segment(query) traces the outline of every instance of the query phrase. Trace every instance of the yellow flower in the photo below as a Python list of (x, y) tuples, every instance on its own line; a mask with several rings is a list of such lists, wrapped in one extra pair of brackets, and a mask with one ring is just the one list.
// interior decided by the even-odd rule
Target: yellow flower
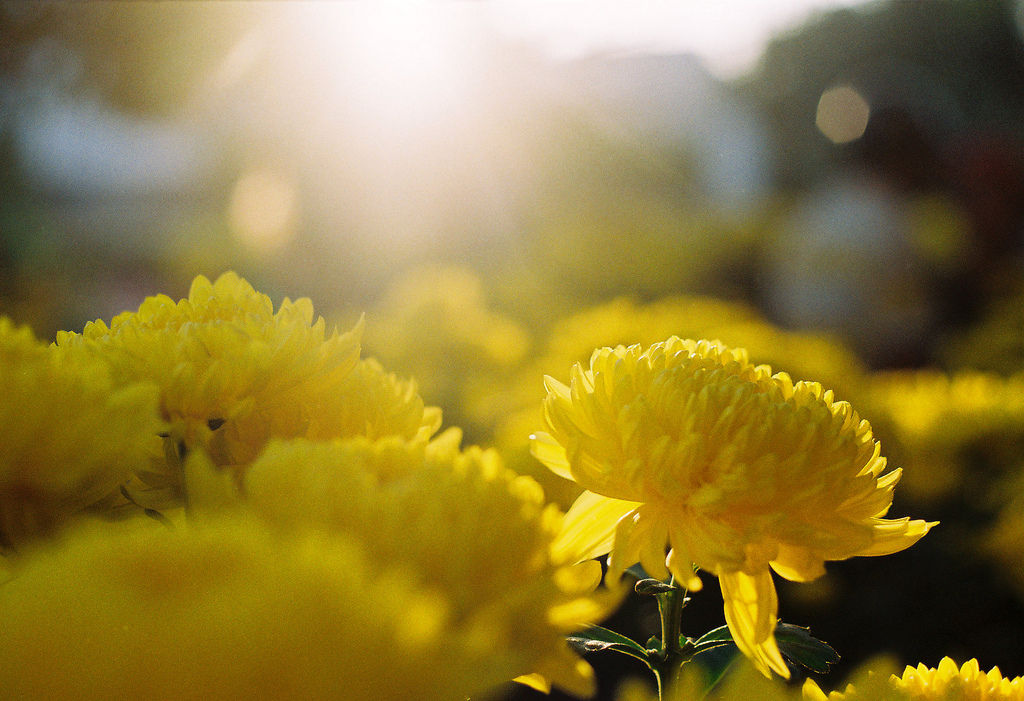
[(0, 684), (4, 698), (50, 700), (160, 699), (234, 701), (238, 699), (340, 699), (359, 701), (461, 698), (487, 677), (462, 660), (449, 637), (450, 606), (444, 593), (425, 585), (415, 572), (372, 561), (362, 544), (336, 533), (329, 537), (311, 532), (285, 538), (253, 519), (237, 514), (171, 532), (150, 520), (76, 531), (58, 546), (34, 553), (0, 589), (0, 658)]
[[(399, 566), (416, 573), (420, 586), (445, 593), (449, 608), (445, 636), (458, 646), (460, 657), (478, 669), (486, 683), (470, 691), (479, 691), (515, 677), (536, 673), (577, 694), (593, 692), (592, 671), (566, 645), (563, 634), (591, 624), (618, 600), (611, 595), (600, 600), (591, 593), (600, 571), (553, 559), (549, 550), (561, 523), (561, 512), (545, 503), (539, 485), (504, 468), (496, 452), (477, 449), (458, 450), (460, 435), (453, 428), (430, 444), (389, 439), (373, 442), (362, 438), (325, 442), (303, 440), (273, 441), (246, 473), (241, 488), (243, 507), (287, 531), (312, 529), (353, 538), (363, 545), (376, 562)], [(536, 676), (523, 680), (538, 684)]]
[(441, 427), (441, 410), (436, 407), (425, 407), (415, 381), (402, 380), (392, 373), (388, 373), (375, 359), (362, 359), (353, 370), (331, 394), (323, 398), (323, 412), (311, 418), (311, 424), (302, 437), (326, 440), (336, 438), (362, 436), (372, 440), (392, 436), (408, 440), (427, 440)]
[(896, 675), (861, 674), (862, 679), (849, 685), (841, 692), (833, 692), (827, 695), (819, 691), (807, 696), (808, 701), (1024, 701), (1024, 679), (1017, 677), (1012, 679), (1004, 678), (997, 666), (986, 673), (981, 671), (979, 664), (974, 658), (960, 667), (949, 657), (944, 657), (936, 668), (928, 668), (921, 664), (916, 667), (906, 666), (901, 677)]
[(551, 499), (567, 507), (580, 493), (576, 485), (556, 478), (530, 458), (527, 437), (537, 426), (541, 417), (533, 386), (536, 377), (548, 372), (560, 380), (568, 380), (560, 374), (576, 362), (586, 362), (595, 347), (634, 344), (651, 345), (671, 335), (710, 334), (731, 346), (744, 347), (754, 356), (778, 369), (783, 369), (795, 376), (817, 378), (835, 390), (860, 387), (864, 369), (854, 353), (826, 335), (787, 331), (768, 323), (754, 308), (740, 303), (699, 296), (671, 296), (643, 304), (629, 298), (620, 298), (585, 310), (559, 321), (551, 328), (545, 346), (532, 364), (518, 375), (516, 384), (501, 401), (491, 403), (507, 412), (495, 430), (495, 442), (513, 468), (538, 479)]
[(212, 283), (201, 275), (193, 281), (188, 298), (175, 302), (164, 294), (147, 298), (136, 311), (117, 315), (108, 326), (100, 320), (87, 324), (81, 334), (63, 332), (57, 335), (57, 348), (71, 355), (90, 355), (108, 362), (121, 382), (150, 381), (160, 386), (161, 411), (170, 424), (167, 441), (168, 459), (149, 472), (136, 473), (143, 483), (139, 491), (151, 490), (160, 498), (175, 499), (180, 489), (179, 457), (187, 451), (202, 445), (219, 465), (242, 465), (251, 462), (270, 438), (299, 436), (333, 418), (328, 412), (336, 401), (335, 396), (358, 361), (361, 324), (347, 334), (327, 333), (323, 318), (314, 319), (310, 300), (284, 301), (275, 313), (271, 300), (230, 271)]
[(944, 657), (936, 669), (929, 669), (920, 663), (916, 668), (907, 666), (901, 677), (892, 678), (891, 683), (897, 691), (896, 697), (910, 701), (930, 701), (934, 700), (951, 701), (1024, 701), (1024, 679), (1018, 677), (1011, 679), (1004, 678), (997, 666), (993, 667), (988, 673), (982, 672), (976, 659), (971, 659), (958, 669), (952, 658)]
[(132, 469), (144, 467), (153, 456), (151, 440), (163, 427), (159, 418), (156, 387), (140, 385), (114, 388), (105, 365), (85, 360), (68, 360), (37, 340), (27, 327), (16, 328), (7, 318), (0, 318), (0, 436), (0, 553), (17, 548), (25, 540), (50, 533), (63, 522), (114, 493)]
[(421, 379), (423, 393), (434, 401), (444, 402), (454, 409), (464, 409), (472, 379), (492, 385), (521, 361), (529, 347), (529, 336), (519, 324), (489, 308), (481, 277), (467, 268), (425, 266), (413, 270), (400, 278), (393, 284), (372, 316), (375, 325), (366, 334), (365, 345), (369, 353), (385, 362), (390, 367), (399, 368)]
[(809, 581), (824, 573), (824, 561), (897, 552), (915, 543), (933, 524), (918, 520), (884, 519), (901, 471), (887, 472), (869, 423), (815, 382), (793, 382), (786, 374), (749, 363), (745, 350), (673, 337), (644, 350), (639, 346), (596, 349), (587, 368), (574, 365), (569, 386), (546, 377), (545, 420), (551, 433), (534, 436), (533, 453), (552, 470), (576, 481), (586, 490), (569, 510), (557, 547), (583, 560), (609, 553), (613, 574), (639, 561), (652, 576), (665, 579), (669, 573), (691, 590), (702, 587), (694, 566), (717, 575), (722, 589), (726, 620), (737, 646), (765, 674), (789, 675), (774, 638), (778, 604), (771, 570), (792, 581)]
[(932, 370), (879, 372), (871, 377), (867, 397), (879, 432), (889, 430), (896, 440), (894, 446), (910, 469), (903, 487), (919, 498), (943, 497), (955, 493), (966, 472), (964, 453), (977, 452), (994, 466), (1016, 465), (1020, 437), (1024, 435), (1024, 373), (1006, 377), (974, 371), (961, 371), (951, 375)]

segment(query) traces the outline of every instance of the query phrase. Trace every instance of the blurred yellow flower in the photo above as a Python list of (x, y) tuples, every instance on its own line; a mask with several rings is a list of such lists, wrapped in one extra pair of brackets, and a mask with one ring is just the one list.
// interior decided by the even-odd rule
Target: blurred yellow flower
[(861, 674), (861, 680), (856, 680), (841, 692), (831, 692), (827, 696), (819, 690), (806, 696), (808, 701), (1024, 701), (1024, 679), (1017, 677), (1012, 679), (1004, 678), (997, 666), (985, 674), (975, 659), (970, 660), (960, 667), (949, 657), (944, 657), (936, 668), (929, 668), (920, 663), (917, 667), (906, 666), (902, 675)]
[(904, 488), (920, 498), (936, 498), (954, 493), (965, 474), (964, 456), (968, 447), (985, 456), (991, 466), (1015, 467), (1018, 459), (1020, 438), (1024, 437), (1024, 374), (1005, 377), (974, 371), (961, 371), (951, 375), (932, 370), (878, 372), (870, 378), (864, 400), (872, 410), (878, 432), (887, 431), (895, 438), (894, 449), (909, 469)]
[(588, 665), (570, 652), (563, 634), (593, 623), (618, 601), (614, 595), (597, 598), (593, 592), (600, 570), (553, 559), (550, 548), (561, 523), (561, 512), (544, 501), (539, 485), (504, 468), (496, 452), (471, 448), (459, 451), (460, 433), (453, 428), (428, 445), (391, 438), (375, 442), (362, 438), (324, 442), (297, 440), (272, 442), (246, 473), (241, 487), (245, 508), (284, 529), (311, 529), (350, 536), (364, 545), (376, 562), (398, 565), (416, 573), (421, 586), (444, 592), (449, 606), (445, 635), (489, 682), (477, 690), (535, 672), (578, 695), (593, 693), (592, 673)]
[(442, 417), (438, 407), (425, 407), (414, 380), (400, 380), (395, 374), (387, 372), (375, 359), (362, 359), (331, 394), (322, 398), (323, 413), (311, 417), (309, 429), (302, 436), (314, 439), (328, 439), (360, 436), (375, 439), (392, 436), (408, 440), (427, 440), (440, 428)]
[(358, 361), (361, 324), (348, 333), (327, 332), (323, 318), (314, 319), (310, 300), (284, 301), (275, 313), (271, 300), (230, 271), (212, 283), (201, 275), (193, 281), (187, 298), (176, 303), (164, 294), (146, 298), (137, 311), (119, 314), (108, 325), (100, 320), (87, 324), (81, 334), (60, 332), (55, 345), (69, 355), (87, 354), (107, 361), (121, 382), (150, 381), (160, 386), (161, 411), (170, 424), (166, 443), (168, 459), (147, 472), (137, 473), (143, 485), (131, 485), (136, 494), (149, 490), (156, 501), (176, 498), (180, 489), (179, 459), (189, 450), (202, 445), (220, 466), (250, 463), (270, 437), (304, 436), (311, 427), (333, 420), (328, 414), (337, 393)]
[(494, 396), (506, 389), (508, 372), (520, 364), (530, 344), (529, 335), (520, 324), (490, 308), (480, 276), (469, 268), (422, 266), (398, 278), (372, 313), (373, 325), (367, 331), (364, 344), (367, 353), (383, 361), (386, 365), (418, 378), (423, 395), (445, 407), (446, 414), (462, 427), (487, 424), (503, 406)]
[(172, 532), (149, 520), (77, 531), (58, 545), (34, 553), (0, 589), (0, 658), (0, 686), (6, 699), (105, 701), (109, 699), (156, 699), (234, 701), (241, 699), (328, 699), (358, 701), (461, 698), (487, 677), (462, 660), (449, 638), (450, 606), (444, 593), (427, 585), (413, 572), (371, 560), (362, 544), (339, 534), (291, 534), (285, 539), (254, 519), (236, 514)]
[(793, 581), (809, 581), (824, 573), (824, 561), (893, 553), (912, 545), (934, 525), (920, 520), (882, 518), (890, 506), (900, 470), (888, 472), (869, 425), (845, 402), (837, 401), (816, 382), (794, 382), (784, 373), (773, 375), (767, 365), (751, 365), (744, 350), (728, 348), (717, 343), (673, 338), (645, 349), (638, 346), (597, 349), (588, 366), (574, 365), (569, 386), (546, 377), (545, 419), (551, 434), (536, 434), (532, 452), (551, 469), (587, 489), (568, 511), (557, 548), (584, 560), (608, 553), (613, 574), (639, 561), (654, 578), (673, 577), (691, 590), (702, 587), (694, 566), (717, 575), (722, 589), (726, 620), (737, 646), (765, 674), (789, 675), (774, 638), (778, 603), (770, 569)]
[(569, 367), (572, 363), (586, 361), (595, 347), (637, 344), (650, 345), (670, 336), (714, 337), (733, 347), (743, 347), (766, 363), (795, 375), (820, 378), (831, 386), (845, 389), (858, 383), (864, 373), (864, 366), (852, 351), (827, 334), (788, 331), (769, 323), (755, 308), (739, 302), (699, 296), (669, 296), (645, 304), (629, 298), (620, 298), (588, 309), (560, 321), (552, 328), (542, 360), (549, 367)]
[(4, 426), (0, 441), (0, 553), (15, 549), (28, 538), (47, 534), (80, 511), (110, 496), (133, 469), (142, 468), (153, 457), (152, 442), (163, 426), (159, 418), (156, 386), (135, 384), (124, 388), (114, 388), (106, 367), (99, 363), (65, 358), (36, 339), (27, 327), (15, 327), (7, 318), (0, 318), (0, 425)]

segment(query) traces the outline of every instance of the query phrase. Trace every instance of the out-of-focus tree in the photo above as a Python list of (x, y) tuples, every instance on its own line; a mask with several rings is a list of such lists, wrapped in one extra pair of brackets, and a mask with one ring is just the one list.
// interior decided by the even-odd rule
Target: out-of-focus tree
[[(742, 80), (742, 90), (760, 105), (786, 157), (777, 160), (779, 182), (786, 184), (807, 184), (817, 181), (835, 162), (834, 146), (815, 129), (814, 115), (823, 92), (834, 84), (851, 84), (863, 93), (879, 122), (873, 126), (870, 119), (860, 155), (892, 168), (913, 169), (913, 173), (891, 173), (922, 182), (936, 175), (932, 140), (969, 126), (1019, 130), (1024, 109), (1024, 51), (1013, 15), (1015, 4), (1006, 0), (938, 0), (931, 2), (885, 2), (820, 14), (798, 31), (781, 36), (770, 44), (755, 71)], [(899, 141), (901, 159), (875, 153), (887, 139)]]

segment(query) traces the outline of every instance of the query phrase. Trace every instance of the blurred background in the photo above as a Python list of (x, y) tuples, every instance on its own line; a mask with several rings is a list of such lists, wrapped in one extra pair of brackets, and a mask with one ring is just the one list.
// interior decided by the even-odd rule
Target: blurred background
[[(818, 584), (782, 587), (782, 615), (832, 643), (843, 656), (832, 683), (877, 652), (934, 666), (943, 654), (1024, 675), (1024, 160), (1024, 3), (1012, 0), (537, 3), (498, 1), (469, 3), (106, 3), (0, 2), (0, 311), (46, 338), (137, 306), (147, 294), (186, 295), (192, 277), (233, 269), (275, 300), (308, 296), (327, 318), (345, 328), (366, 313), (365, 350), (399, 375), (416, 377), (423, 395), (473, 442), (497, 446), (513, 468), (536, 476), (564, 507), (576, 495), (528, 457), (527, 436), (539, 427), (543, 374), (562, 378), (596, 346), (656, 342), (672, 334), (720, 339), (798, 377), (823, 381), (871, 421), (892, 464), (907, 469), (893, 513), (944, 522), (914, 549), (886, 558), (836, 563)], [(631, 602), (616, 625), (644, 640), (657, 624), (653, 603)], [(711, 586), (686, 610), (691, 633), (722, 623)], [(612, 698), (617, 679), (644, 672), (608, 653), (593, 660), (603, 673), (601, 698)], [(528, 690), (508, 690), (508, 698), (535, 698)]]

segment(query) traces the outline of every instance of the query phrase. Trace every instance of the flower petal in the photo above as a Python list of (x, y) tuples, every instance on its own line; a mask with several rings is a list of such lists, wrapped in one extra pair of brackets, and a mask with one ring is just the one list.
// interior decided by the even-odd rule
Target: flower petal
[(638, 503), (610, 498), (585, 490), (577, 499), (565, 515), (561, 531), (552, 545), (552, 555), (555, 560), (566, 562), (571, 561), (578, 562), (607, 554), (611, 551), (615, 533), (615, 526), (622, 517), (637, 507)]
[(759, 671), (770, 678), (771, 670), (788, 679), (790, 674), (774, 638), (774, 630), (777, 620), (778, 601), (770, 570), (765, 570), (753, 576), (741, 571), (718, 574), (723, 596), (726, 622), (737, 646), (744, 655), (750, 658)]
[(778, 554), (770, 563), (773, 570), (787, 580), (797, 582), (807, 582), (816, 579), (825, 573), (823, 558), (818, 555), (808, 548), (790, 545), (781, 542), (778, 546)]
[(892, 554), (903, 550), (914, 544), (938, 523), (916, 519), (914, 520), (905, 517), (900, 519), (884, 519), (878, 518), (870, 519), (875, 543), (855, 553), (856, 556), (878, 556)]
[(564, 448), (547, 433), (539, 432), (530, 436), (530, 448), (531, 454), (555, 474), (567, 480), (573, 480)]
[(512, 680), (544, 694), (551, 694), (551, 684), (544, 676), (533, 672), (532, 674), (522, 675)]

